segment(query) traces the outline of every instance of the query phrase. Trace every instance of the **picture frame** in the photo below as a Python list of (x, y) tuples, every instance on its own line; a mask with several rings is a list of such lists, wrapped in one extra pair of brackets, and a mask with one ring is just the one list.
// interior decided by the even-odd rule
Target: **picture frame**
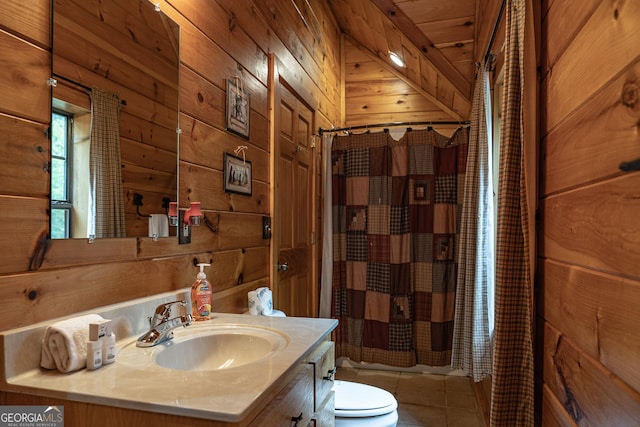
[(226, 126), (227, 130), (236, 134), (246, 139), (249, 139), (250, 121), (250, 95), (234, 81), (228, 79), (226, 82)]
[(230, 193), (234, 193), (251, 196), (252, 194), (252, 167), (251, 162), (235, 156), (229, 153), (224, 153), (224, 165), (223, 169), (224, 191)]

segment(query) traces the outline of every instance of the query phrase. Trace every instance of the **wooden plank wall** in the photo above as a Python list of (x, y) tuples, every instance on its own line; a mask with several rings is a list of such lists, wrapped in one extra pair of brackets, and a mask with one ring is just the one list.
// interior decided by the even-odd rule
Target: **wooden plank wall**
[[(0, 269), (0, 299), (4, 302), (0, 315), (0, 330), (27, 325), (125, 300), (188, 287), (195, 278), (195, 262), (213, 262), (208, 276), (214, 286), (214, 311), (246, 312), (246, 291), (270, 284), (269, 240), (262, 240), (262, 215), (270, 215), (271, 182), (269, 84), (268, 53), (276, 54), (285, 66), (280, 72), (316, 111), (316, 123), (324, 128), (340, 121), (340, 50), (339, 31), (323, 0), (310, 1), (320, 23), (320, 42), (297, 22), (293, 4), (286, 0), (243, 2), (228, 0), (197, 2), (182, 0), (160, 0), (161, 9), (181, 26), (180, 77), (180, 120), (179, 199), (183, 208), (191, 201), (200, 201), (207, 218), (216, 226), (216, 233), (205, 227), (193, 228), (192, 244), (179, 245), (176, 239), (160, 239), (155, 243), (151, 238), (99, 239), (91, 244), (83, 239), (51, 241), (38, 271), (29, 271), (30, 259), (48, 227), (48, 177), (46, 166), (49, 156), (49, 145), (44, 132), (48, 125), (50, 112), (50, 89), (47, 85), (51, 58), (49, 0), (18, 1), (8, 0), (0, 10), (0, 128)], [(251, 97), (250, 140), (244, 140), (225, 131), (225, 80), (239, 75)], [(222, 156), (239, 145), (249, 146), (246, 155), (253, 165), (253, 196), (225, 194), (222, 187)]]
[(537, 382), (542, 426), (637, 426), (640, 418), (640, 241), (638, 188), (640, 172), (624, 173), (619, 170), (620, 163), (640, 158), (640, 139), (638, 132), (640, 109), (638, 78), (640, 71), (640, 2), (616, 2), (584, 1), (578, 9), (571, 1), (543, 0), (542, 29), (543, 49), (541, 129), (542, 143), (541, 171), (540, 286), (538, 290), (538, 363)]

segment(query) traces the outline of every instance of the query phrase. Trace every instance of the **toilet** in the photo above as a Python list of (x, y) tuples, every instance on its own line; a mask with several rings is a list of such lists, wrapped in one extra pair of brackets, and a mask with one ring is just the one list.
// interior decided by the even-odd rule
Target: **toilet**
[(387, 391), (373, 386), (353, 382), (336, 380), (333, 387), (335, 394), (335, 427), (356, 427), (360, 426), (375, 427), (395, 427), (398, 421), (397, 402), (393, 395)]

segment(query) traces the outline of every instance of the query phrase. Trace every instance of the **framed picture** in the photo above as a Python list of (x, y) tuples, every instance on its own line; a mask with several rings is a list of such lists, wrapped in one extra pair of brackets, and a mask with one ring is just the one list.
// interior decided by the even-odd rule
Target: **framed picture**
[(227, 80), (226, 89), (226, 126), (228, 130), (241, 136), (247, 139), (249, 138), (250, 112), (250, 96), (232, 80)]
[(224, 153), (224, 191), (228, 192), (252, 196), (252, 169), (251, 162), (242, 159), (228, 153)]

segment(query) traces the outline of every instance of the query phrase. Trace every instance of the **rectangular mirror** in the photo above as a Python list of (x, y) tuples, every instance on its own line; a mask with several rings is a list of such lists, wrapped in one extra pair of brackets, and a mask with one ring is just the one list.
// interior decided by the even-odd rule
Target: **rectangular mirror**
[[(86, 238), (92, 235), (89, 223), (96, 220), (90, 203), (92, 191), (99, 193), (101, 189), (90, 190), (90, 183), (103, 178), (109, 180), (116, 176), (118, 162), (107, 172), (90, 172), (90, 157), (96, 156), (90, 148), (93, 125), (96, 93), (106, 91), (119, 99), (119, 129), (114, 132), (117, 143), (119, 138), (119, 161), (122, 202), (115, 197), (108, 205), (120, 205), (124, 220), (124, 231), (118, 236), (96, 233), (96, 237), (137, 237), (150, 236), (150, 214), (157, 220), (167, 213), (168, 201), (177, 201), (177, 184), (179, 109), (179, 26), (148, 0), (52, 0), (53, 34), (52, 76), (55, 81), (52, 91), (51, 238)], [(175, 227), (169, 227), (169, 235), (175, 236)]]

